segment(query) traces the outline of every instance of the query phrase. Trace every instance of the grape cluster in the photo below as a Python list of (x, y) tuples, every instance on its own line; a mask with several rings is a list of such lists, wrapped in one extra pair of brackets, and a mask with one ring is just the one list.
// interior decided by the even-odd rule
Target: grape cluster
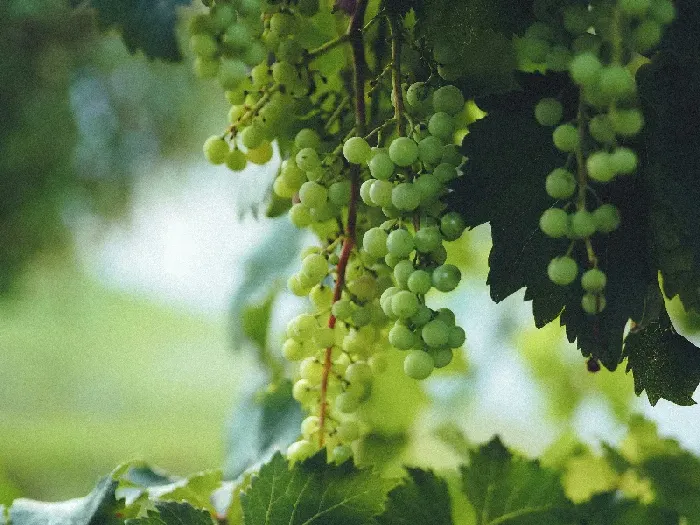
[(534, 65), (556, 71), (567, 71), (580, 90), (580, 104), (576, 119), (563, 123), (564, 108), (556, 98), (541, 99), (534, 108), (534, 116), (540, 125), (554, 127), (552, 138), (555, 148), (570, 155), (566, 166), (556, 168), (547, 175), (545, 185), (548, 195), (562, 204), (544, 211), (540, 219), (540, 229), (548, 236), (554, 238), (568, 238), (572, 241), (566, 254), (552, 260), (547, 269), (550, 280), (559, 285), (566, 286), (574, 282), (581, 271), (571, 254), (576, 241), (585, 243), (590, 268), (581, 275), (580, 282), (584, 292), (581, 302), (582, 309), (589, 314), (600, 313), (606, 306), (604, 291), (607, 280), (593, 249), (591, 238), (597, 234), (608, 234), (616, 230), (620, 223), (620, 211), (612, 204), (600, 202), (595, 192), (596, 184), (608, 183), (617, 177), (635, 174), (638, 162), (637, 155), (633, 149), (624, 145), (626, 140), (638, 134), (644, 126), (644, 119), (637, 100), (637, 87), (632, 68), (635, 54), (649, 51), (659, 43), (664, 27), (674, 18), (674, 8), (670, 0), (612, 0), (587, 6), (569, 6), (563, 9), (561, 26), (554, 27), (538, 22), (530, 26), (518, 44), (522, 68)]

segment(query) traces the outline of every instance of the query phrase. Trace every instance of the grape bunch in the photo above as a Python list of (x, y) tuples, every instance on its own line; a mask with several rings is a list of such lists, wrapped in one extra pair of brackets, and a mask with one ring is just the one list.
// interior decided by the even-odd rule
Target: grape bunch
[(541, 99), (534, 108), (534, 116), (541, 126), (554, 127), (552, 138), (555, 148), (570, 155), (566, 165), (556, 168), (547, 175), (545, 183), (547, 194), (559, 202), (542, 214), (539, 224), (544, 234), (552, 238), (568, 238), (572, 241), (566, 254), (552, 260), (547, 269), (550, 280), (558, 285), (567, 286), (574, 282), (580, 274), (579, 266), (571, 255), (577, 241), (585, 244), (589, 268), (581, 274), (580, 282), (583, 292), (581, 307), (588, 314), (597, 314), (607, 306), (604, 291), (607, 281), (606, 275), (600, 268), (591, 240), (595, 234), (610, 234), (620, 226), (620, 213), (613, 204), (600, 202), (595, 191), (598, 184), (605, 184), (620, 176), (635, 174), (638, 162), (637, 153), (624, 142), (640, 133), (645, 123), (637, 97), (637, 86), (633, 71), (635, 57), (652, 49), (660, 42), (664, 26), (670, 23), (675, 16), (673, 4), (668, 0), (611, 0), (586, 6), (568, 6), (561, 11), (562, 25), (555, 27), (537, 22), (528, 28), (524, 37), (517, 42), (522, 68), (536, 67), (557, 71), (567, 71), (580, 91), (580, 102), (576, 118), (563, 123), (564, 107), (556, 98)]

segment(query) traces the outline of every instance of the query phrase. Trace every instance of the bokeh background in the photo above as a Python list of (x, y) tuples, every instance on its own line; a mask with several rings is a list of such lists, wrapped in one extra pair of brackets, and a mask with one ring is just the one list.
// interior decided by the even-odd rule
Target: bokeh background
[[(306, 237), (292, 228), (286, 218), (266, 219), (263, 210), (276, 163), (238, 175), (205, 163), (200, 149), (204, 139), (224, 126), (228, 107), (216, 82), (195, 80), (188, 55), (179, 64), (149, 59), (138, 53), (130, 54), (119, 35), (97, 31), (92, 21), (60, 0), (11, 0), (0, 4), (0, 350), (0, 505), (20, 495), (52, 501), (86, 494), (96, 479), (123, 461), (139, 458), (180, 475), (231, 464), (232, 441), (243, 441), (239, 402), (264, 380), (250, 342), (240, 335), (241, 307), (264, 298), (271, 285), (276, 289), (269, 347), (278, 349), (283, 325), (303, 304), (281, 291)], [(645, 397), (634, 398), (632, 380), (624, 371), (589, 373), (581, 356), (554, 324), (537, 331), (521, 294), (496, 305), (489, 298), (485, 283), (489, 236), (488, 227), (466, 233), (449, 254), (466, 276), (459, 290), (447, 299), (469, 335), (463, 359), (419, 387), (412, 384), (408, 408), (396, 400), (395, 412), (407, 411), (415, 437), (456, 426), (472, 441), (483, 441), (498, 432), (507, 444), (529, 455), (539, 455), (561, 440), (576, 439), (595, 445), (622, 439), (631, 413), (641, 413), (658, 424), (661, 435), (678, 438), (686, 448), (700, 454), (700, 409), (676, 407), (662, 400), (652, 409)], [(414, 456), (431, 465), (440, 465), (443, 451), (432, 440), (415, 439)], [(698, 323), (673, 303), (674, 321), (681, 332), (695, 338)], [(397, 415), (385, 411), (376, 424), (391, 429)], [(183, 21), (193, 9), (181, 9)]]

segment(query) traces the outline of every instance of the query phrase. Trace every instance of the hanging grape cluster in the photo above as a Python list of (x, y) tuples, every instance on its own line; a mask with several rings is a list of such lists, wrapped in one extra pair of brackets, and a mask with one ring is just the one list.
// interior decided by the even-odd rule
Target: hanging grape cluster
[(538, 22), (529, 27), (524, 37), (517, 42), (521, 67), (542, 67), (555, 71), (567, 71), (580, 91), (580, 102), (576, 119), (562, 123), (563, 109), (561, 102), (554, 98), (546, 98), (539, 101), (534, 109), (535, 118), (542, 126), (555, 126), (552, 136), (554, 147), (570, 155), (566, 165), (555, 169), (547, 175), (545, 183), (547, 194), (558, 201), (556, 206), (545, 211), (540, 218), (540, 228), (548, 237), (572, 239), (567, 252), (551, 261), (547, 269), (549, 277), (556, 285), (567, 286), (574, 282), (581, 272), (572, 254), (577, 241), (585, 244), (589, 268), (581, 274), (580, 283), (584, 292), (580, 305), (587, 314), (597, 314), (606, 307), (605, 292), (607, 280), (591, 241), (594, 236), (609, 234), (618, 228), (621, 218), (618, 209), (612, 204), (601, 202), (595, 188), (620, 176), (629, 176), (636, 172), (638, 160), (635, 151), (625, 146), (625, 142), (640, 133), (645, 123), (638, 102), (634, 68), (640, 64), (641, 55), (659, 44), (664, 28), (676, 15), (671, 0), (617, 0), (565, 7), (561, 13), (561, 26), (553, 26)]

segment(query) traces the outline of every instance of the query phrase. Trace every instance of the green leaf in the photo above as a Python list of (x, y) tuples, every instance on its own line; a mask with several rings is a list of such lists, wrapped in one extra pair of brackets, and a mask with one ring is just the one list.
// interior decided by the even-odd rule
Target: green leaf
[(201, 509), (205, 509), (211, 513), (217, 512), (212, 503), (212, 494), (221, 486), (222, 480), (222, 474), (220, 470), (212, 470), (193, 475), (175, 484), (157, 488), (151, 488), (150, 493), (152, 499), (158, 499), (164, 501), (185, 501), (195, 507)]
[(290, 469), (288, 462), (278, 453), (262, 467), (249, 488), (242, 497), (245, 525), (366, 525), (383, 512), (388, 491), (394, 486), (395, 482), (383, 479), (373, 470), (358, 470), (348, 462), (338, 467), (327, 464), (325, 454), (321, 452), (309, 460)]
[(419, 469), (408, 469), (409, 478), (389, 492), (386, 511), (377, 521), (381, 525), (451, 525), (453, 521), (451, 515), (451, 505), (447, 482), (443, 479), (439, 478), (432, 472)]
[(119, 30), (128, 49), (132, 53), (138, 50), (143, 51), (149, 58), (159, 58), (178, 62), (182, 58), (176, 37), (175, 30), (177, 19), (177, 7), (191, 4), (189, 0), (161, 0), (154, 2), (147, 0), (91, 0), (90, 4), (96, 9), (98, 20), (102, 28), (107, 29), (115, 28)]
[(679, 515), (672, 510), (655, 506), (644, 505), (636, 501), (628, 500), (621, 500), (615, 492), (610, 492), (594, 496), (591, 501), (578, 507), (579, 516), (576, 523), (583, 525), (679, 525)]
[(541, 467), (537, 461), (531, 461), (513, 456), (503, 445), (497, 437), (489, 443), (470, 453), (470, 464), (462, 468), (463, 490), (475, 509), (477, 518), (476, 525), (494, 525), (498, 524), (519, 525), (560, 525), (570, 519), (573, 507), (565, 496), (557, 474)]
[(700, 350), (685, 338), (676, 332), (665, 310), (659, 320), (651, 323), (641, 330), (632, 330), (626, 339), (624, 351), (628, 359), (627, 370), (632, 371), (634, 376), (635, 392), (639, 395), (642, 391), (646, 391), (651, 405), (655, 405), (661, 397), (679, 405), (692, 405), (696, 403), (691, 397), (700, 382)]
[(164, 502), (160, 502), (155, 504), (156, 510), (149, 510), (147, 517), (126, 520), (126, 525), (213, 525), (213, 521), (211, 516), (208, 512), (198, 509), (187, 503)]
[(267, 349), (267, 336), (272, 310), (273, 302), (277, 295), (276, 290), (272, 290), (262, 302), (244, 305), (241, 314), (241, 324), (244, 335), (254, 343), (259, 350), (263, 350)]
[(16, 500), (10, 508), (10, 518), (12, 525), (116, 525), (122, 522), (115, 516), (121, 506), (114, 495), (119, 483), (111, 476), (107, 476), (101, 480), (88, 496), (57, 503), (48, 503), (22, 498)]

